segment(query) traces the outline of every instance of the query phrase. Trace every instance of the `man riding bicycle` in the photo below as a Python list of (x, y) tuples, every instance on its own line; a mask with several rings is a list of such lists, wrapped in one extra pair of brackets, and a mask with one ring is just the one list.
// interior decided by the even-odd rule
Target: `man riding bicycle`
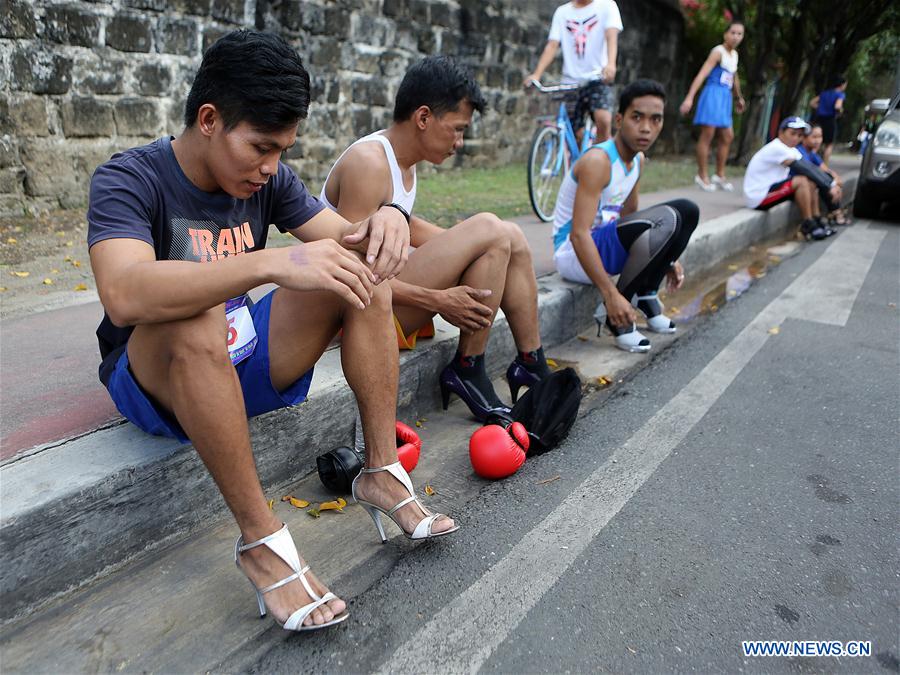
[(555, 58), (561, 44), (563, 52), (563, 84), (582, 84), (577, 97), (567, 108), (572, 126), (581, 141), (586, 113), (590, 112), (596, 127), (596, 142), (603, 142), (610, 137), (612, 113), (615, 98), (612, 86), (616, 72), (618, 34), (623, 28), (618, 7), (614, 0), (573, 0), (555, 9), (547, 42), (534, 71), (524, 79), (525, 88), (531, 86), (532, 79), (538, 81)]

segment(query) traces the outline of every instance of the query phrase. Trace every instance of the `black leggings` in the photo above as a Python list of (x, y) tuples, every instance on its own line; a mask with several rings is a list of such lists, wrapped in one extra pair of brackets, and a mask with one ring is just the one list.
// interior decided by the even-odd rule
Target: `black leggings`
[(617, 224), (617, 234), (622, 245), (628, 252), (628, 258), (618, 280), (617, 288), (624, 298), (631, 300), (634, 295), (645, 295), (657, 292), (662, 281), (671, 266), (683, 253), (699, 221), (699, 210), (696, 204), (687, 199), (678, 199), (659, 204), (624, 217)]

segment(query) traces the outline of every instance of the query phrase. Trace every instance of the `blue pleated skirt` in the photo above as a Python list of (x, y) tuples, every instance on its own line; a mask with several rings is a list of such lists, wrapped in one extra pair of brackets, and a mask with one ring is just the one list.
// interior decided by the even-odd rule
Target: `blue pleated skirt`
[(732, 92), (730, 88), (715, 83), (707, 83), (701, 92), (692, 124), (724, 128), (732, 127)]

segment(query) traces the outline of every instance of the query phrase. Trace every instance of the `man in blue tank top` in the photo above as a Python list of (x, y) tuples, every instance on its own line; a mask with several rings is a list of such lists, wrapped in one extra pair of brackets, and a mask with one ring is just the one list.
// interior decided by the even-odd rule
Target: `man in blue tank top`
[[(595, 285), (603, 299), (595, 315), (599, 329), (604, 322), (614, 336), (616, 346), (628, 352), (647, 352), (651, 347), (649, 340), (635, 328), (636, 316), (633, 304), (646, 316), (648, 330), (661, 333), (675, 332), (675, 323), (662, 314), (663, 307), (656, 294), (663, 278), (668, 278), (670, 290), (682, 286), (684, 274), (678, 259), (686, 247), (699, 219), (698, 206), (689, 200), (673, 200), (638, 212), (639, 177), (643, 155), (658, 137), (663, 125), (665, 90), (659, 82), (643, 79), (627, 85), (620, 96), (616, 121), (617, 133), (612, 139), (591, 147), (572, 167), (560, 189), (555, 211), (554, 233), (555, 261), (559, 272), (566, 280)], [(619, 280), (614, 284), (611, 277), (616, 275)]]
[[(268, 506), (254, 465), (247, 417), (304, 401), (315, 363), (339, 329), (343, 329), (342, 358), (347, 380), (359, 400), (367, 441), (367, 467), (397, 463), (395, 429), (398, 371), (388, 280), (402, 271), (409, 240), (408, 222), (398, 209), (385, 207), (354, 225), (324, 207), (279, 158), (294, 143), (310, 101), (310, 78), (295, 50), (278, 36), (241, 29), (224, 36), (206, 51), (186, 102), (183, 133), (117, 154), (96, 170), (91, 183), (88, 215), (91, 264), (106, 314), (97, 332), (102, 358), (99, 375), (122, 414), (145, 432), (191, 441), (218, 486), (242, 533), (235, 547), (235, 561), (256, 588), (260, 608), (289, 630), (311, 630), (346, 619), (345, 602), (332, 594), (301, 562), (288, 531)], [(388, 509), (410, 496), (406, 486), (387, 472), (365, 474), (365, 498)], [(428, 520), (429, 537), (456, 527), (446, 516), (436, 520), (409, 502), (395, 517), (409, 533)], [(270, 223), (304, 243), (264, 251)], [(270, 282), (280, 287), (254, 304), (247, 291)]]
[[(445, 230), (413, 213), (410, 228), (413, 251), (406, 266), (391, 282), (398, 339), (401, 348), (412, 348), (421, 331), (437, 313), (461, 330), (456, 355), (438, 377), (446, 408), (451, 391), (463, 399), (474, 416), (483, 422), (491, 413), (508, 412), (510, 408), (499, 399), (486, 372), (484, 356), (494, 316), (501, 307), (508, 320), (519, 354), (506, 371), (513, 400), (521, 386), (530, 386), (549, 373), (541, 346), (537, 310), (537, 286), (530, 249), (521, 228), (490, 213), (478, 213)], [(482, 113), (485, 102), (474, 78), (449, 56), (431, 56), (413, 65), (403, 78), (396, 95), (393, 123), (385, 130), (360, 139), (342, 154), (327, 177), (321, 197), (351, 222), (367, 217), (385, 202), (401, 202), (412, 212), (416, 189), (415, 164), (423, 161), (439, 165), (463, 147), (463, 136), (476, 110)]]

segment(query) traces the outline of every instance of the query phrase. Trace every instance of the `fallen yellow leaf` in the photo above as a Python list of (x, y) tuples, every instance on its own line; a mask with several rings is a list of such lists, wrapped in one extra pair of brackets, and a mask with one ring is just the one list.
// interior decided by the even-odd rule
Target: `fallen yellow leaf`
[(55, 234), (59, 237), (65, 237), (66, 235), (65, 231), (56, 231)]
[(65, 262), (71, 262), (72, 260), (71, 256), (68, 255), (67, 254), (63, 260)]
[(597, 382), (599, 385), (604, 387), (609, 385), (612, 381), (609, 377), (605, 376), (600, 376), (596, 378)]
[(78, 291), (84, 291), (88, 290), (87, 286), (83, 283), (80, 283), (75, 286), (73, 290)]
[(430, 485), (426, 484), (424, 488), (424, 491), (425, 495), (429, 496), (433, 496), (435, 493), (435, 491)]
[(290, 504), (296, 508), (307, 508), (310, 504), (308, 501), (291, 497), (289, 499)]
[(770, 328), (767, 332), (772, 335), (776, 335), (780, 333), (780, 328), (777, 326)]
[(30, 276), (30, 272), (26, 271), (11, 271), (10, 274), (17, 277), (21, 278), (25, 278), (29, 276)]
[(17, 239), (13, 237), (9, 237), (8, 239), (7, 237), (6, 243), (12, 245), (17, 244)]
[(269, 499), (267, 502), (268, 508), (271, 510), (273, 510), (275, 501), (274, 499)]
[(318, 509), (319, 511), (334, 510), (341, 512), (348, 503), (343, 498), (339, 498), (334, 501), (324, 502), (319, 505)]
[(73, 266), (77, 268), (78, 268), (81, 266), (81, 262), (77, 260), (73, 260), (72, 263)]
[(734, 264), (731, 264), (727, 266), (730, 271), (735, 271), (738, 269), (738, 265)]
[(319, 518), (320, 516), (320, 512), (318, 509), (314, 508), (310, 508), (305, 512), (309, 515), (314, 518)]
[(52, 279), (48, 277), (49, 278), (44, 278), (42, 283), (45, 285), (53, 285), (53, 281)]
[(54, 269), (51, 270), (52, 275), (53, 274), (58, 274), (59, 272), (59, 270), (54, 268)]
[(423, 426), (421, 420), (417, 420), (415, 423), (415, 425), (417, 428), (421, 428)]
[(65, 245), (67, 246), (65, 247), (72, 247), (74, 246), (74, 242), (72, 241), (67, 241)]
[(554, 368), (558, 368), (558, 364), (553, 359), (547, 358), (546, 363), (549, 367)]
[(282, 503), (283, 502), (287, 502), (293, 497), (290, 495), (283, 495), (281, 498)]
[(0, 292), (4, 292), (7, 291), (7, 287), (0, 287)]
[(580, 341), (588, 341), (588, 338), (582, 335), (578, 335), (577, 338)]

